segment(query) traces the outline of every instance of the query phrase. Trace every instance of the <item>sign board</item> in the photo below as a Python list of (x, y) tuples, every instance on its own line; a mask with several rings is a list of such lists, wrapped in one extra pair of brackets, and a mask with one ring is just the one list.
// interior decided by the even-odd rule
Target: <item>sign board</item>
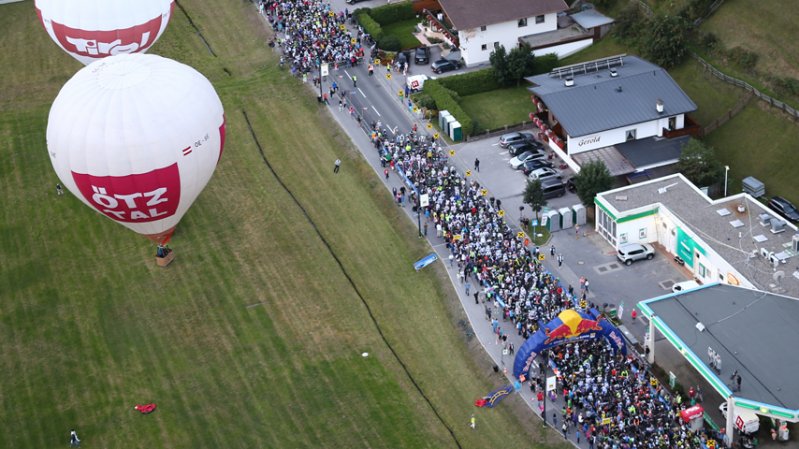
[(608, 417), (609, 418), (603, 418), (601, 422), (601, 425), (610, 425), (612, 423), (612, 419)]
[(423, 258), (414, 263), (414, 267), (416, 271), (418, 271), (427, 266), (431, 264), (439, 258), (435, 252), (429, 254)]
[(466, 177), (470, 177), (472, 173), (471, 170), (466, 170), (465, 175)]
[(554, 391), (556, 388), (556, 376), (548, 376), (546, 382), (546, 390), (547, 392)]
[(673, 372), (669, 371), (669, 384), (670, 388), (674, 389), (676, 384), (676, 376)]
[(421, 207), (425, 207), (429, 206), (429, 194), (423, 194), (419, 196), (420, 200), (420, 205)]
[(328, 63), (324, 63), (322, 64), (321, 65), (321, 76), (328, 76), (329, 74), (329, 65)]
[(538, 220), (537, 219), (533, 219), (531, 222), (531, 225), (534, 226), (538, 226), (539, 224)]

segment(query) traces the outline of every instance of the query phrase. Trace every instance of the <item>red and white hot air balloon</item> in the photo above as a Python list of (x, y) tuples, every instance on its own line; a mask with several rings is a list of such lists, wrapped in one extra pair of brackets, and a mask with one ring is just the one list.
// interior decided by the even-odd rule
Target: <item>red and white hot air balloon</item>
[(51, 107), (47, 129), (47, 144), (53, 166), (63, 185), (83, 202), (109, 218), (158, 243), (167, 242), (177, 224), (209, 181), (221, 156), (225, 138), (225, 122), (222, 104), (210, 82), (200, 73), (188, 66), (160, 56), (141, 54), (124, 54), (105, 58), (81, 69), (62, 88)]
[(94, 61), (115, 54), (144, 52), (160, 37), (169, 22), (174, 4), (174, 0), (35, 0), (36, 11), (43, 26), (50, 36), (62, 49), (81, 62), (87, 65)]

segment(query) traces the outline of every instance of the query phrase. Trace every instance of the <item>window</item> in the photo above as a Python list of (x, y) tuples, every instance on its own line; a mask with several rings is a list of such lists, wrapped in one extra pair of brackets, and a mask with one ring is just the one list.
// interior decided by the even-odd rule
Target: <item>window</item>
[(545, 16), (543, 15), (538, 15), (537, 17), (536, 15), (535, 22), (537, 24), (544, 23), (545, 21)]
[(500, 45), (500, 43), (498, 42), (494, 42), (493, 45), (494, 49), (499, 49)]
[(486, 51), (487, 49), (487, 44), (482, 44), (481, 46), (481, 50)]
[(526, 27), (527, 25), (527, 18), (520, 18), (518, 22), (518, 27)]
[(708, 276), (710, 274), (709, 273), (706, 267), (700, 263), (699, 265), (698, 263), (698, 272), (700, 277), (704, 278)]
[(486, 31), (487, 27), (487, 26), (484, 25), (480, 27), (480, 31)]
[(628, 234), (626, 233), (621, 233), (619, 236), (619, 242), (620, 244), (624, 244), (628, 243)]
[(630, 130), (627, 130), (626, 133), (626, 141), (629, 141), (636, 140), (636, 130), (634, 129)]
[(639, 231), (639, 239), (643, 240), (647, 238), (647, 228), (640, 228)]

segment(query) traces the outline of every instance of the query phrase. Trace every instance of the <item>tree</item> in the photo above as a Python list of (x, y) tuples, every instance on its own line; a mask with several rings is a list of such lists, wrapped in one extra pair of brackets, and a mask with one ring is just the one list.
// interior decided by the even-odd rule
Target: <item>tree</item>
[(500, 85), (505, 85), (509, 84), (511, 79), (509, 71), (508, 56), (504, 46), (500, 46), (491, 52), (489, 60), (494, 69), (494, 73), (497, 81)]
[(538, 220), (540, 211), (548, 204), (544, 197), (544, 193), (541, 185), (541, 181), (537, 179), (532, 180), (528, 179), (526, 185), (523, 196), (523, 203), (528, 204), (535, 213), (536, 220)]
[(594, 160), (582, 165), (579, 173), (572, 178), (575, 186), (576, 192), (582, 203), (587, 207), (593, 205), (596, 194), (610, 189), (613, 185), (614, 180), (604, 163), (598, 160)]
[(642, 29), (646, 26), (648, 19), (642, 13), (639, 6), (634, 2), (629, 2), (621, 11), (616, 18), (613, 29), (614, 35), (623, 40), (629, 41), (633, 41), (637, 40)]
[(648, 33), (641, 36), (643, 40), (642, 45), (644, 51), (652, 62), (666, 68), (679, 64), (687, 53), (687, 45), (690, 27), (688, 22), (683, 18), (678, 16), (658, 15), (651, 20), (651, 26)]
[(684, 147), (678, 163), (678, 170), (688, 179), (698, 187), (707, 187), (716, 184), (722, 180), (724, 173), (724, 169), (721, 163), (717, 159), (713, 148), (705, 145), (701, 141), (691, 138), (689, 142)]
[(536, 69), (536, 61), (531, 48), (527, 43), (512, 49), (507, 57), (508, 71), (508, 77), (510, 82), (515, 82), (517, 86), (518, 86), (525, 76), (529, 76), (534, 74)]

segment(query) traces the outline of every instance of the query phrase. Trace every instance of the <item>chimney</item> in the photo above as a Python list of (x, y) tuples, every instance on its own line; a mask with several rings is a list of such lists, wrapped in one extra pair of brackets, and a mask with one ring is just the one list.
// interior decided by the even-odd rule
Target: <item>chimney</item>
[(664, 102), (660, 99), (659, 98), (656, 102), (656, 109), (659, 114), (662, 114), (664, 111)]
[(574, 79), (570, 77), (565, 79), (564, 84), (566, 87), (570, 87), (574, 86)]
[(614, 78), (617, 77), (618, 77), (618, 72), (614, 69), (610, 69), (610, 77)]

